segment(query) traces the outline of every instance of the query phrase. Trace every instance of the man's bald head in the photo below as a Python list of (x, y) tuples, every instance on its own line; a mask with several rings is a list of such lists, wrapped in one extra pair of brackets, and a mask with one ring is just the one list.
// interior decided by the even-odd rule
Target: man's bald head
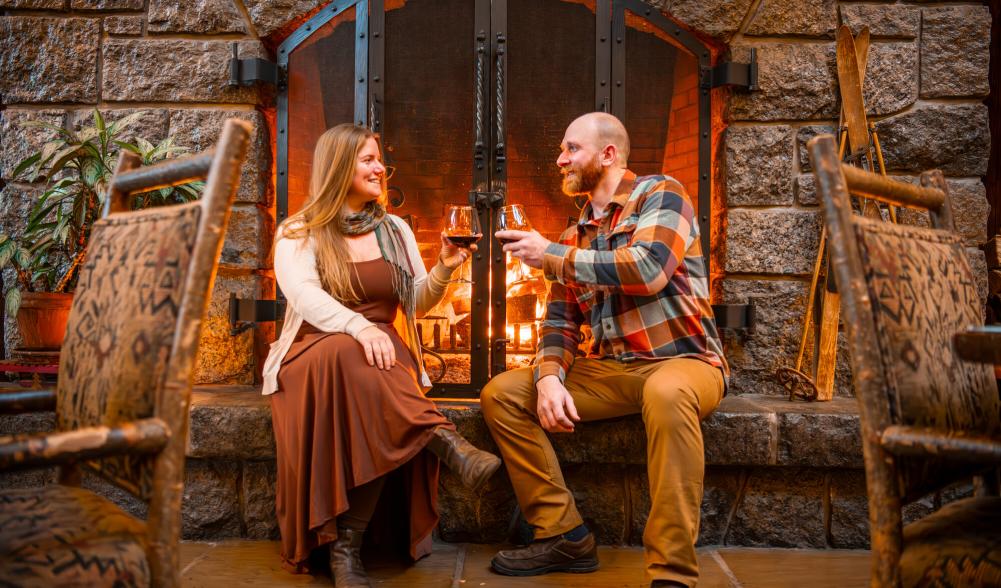
[(574, 120), (568, 128), (568, 130), (575, 127), (588, 134), (591, 139), (595, 149), (599, 151), (610, 144), (615, 146), (617, 154), (617, 161), (620, 166), (626, 167), (630, 151), (630, 142), (627, 131), (622, 123), (616, 116), (603, 112), (593, 112), (581, 116)]

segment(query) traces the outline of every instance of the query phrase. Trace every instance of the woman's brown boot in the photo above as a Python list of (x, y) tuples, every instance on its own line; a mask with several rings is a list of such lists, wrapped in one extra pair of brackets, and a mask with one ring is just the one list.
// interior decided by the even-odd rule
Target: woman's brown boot
[(336, 540), (329, 544), (329, 561), (331, 574), (336, 588), (371, 588), (372, 585), (363, 567), (360, 555), (364, 531), (342, 527), (337, 527), (338, 536)]
[(441, 427), (435, 429), (433, 437), (426, 447), (443, 462), (449, 469), (459, 476), (464, 485), (475, 491), (482, 487), (496, 471), (499, 467), (501, 462), (499, 458), (491, 453), (478, 449), (453, 430)]

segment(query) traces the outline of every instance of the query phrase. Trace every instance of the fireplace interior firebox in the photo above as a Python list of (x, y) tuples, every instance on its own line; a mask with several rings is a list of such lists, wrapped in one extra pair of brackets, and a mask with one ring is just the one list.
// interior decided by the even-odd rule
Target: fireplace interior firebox
[(505, 255), (493, 235), (496, 209), (505, 204), (522, 204), (533, 227), (552, 240), (576, 221), (584, 202), (562, 195), (556, 160), (566, 124), (583, 113), (601, 109), (621, 117), (631, 136), (630, 168), (639, 174), (667, 173), (682, 181), (691, 195), (703, 226), (703, 250), (710, 252), (710, 157), (713, 137), (711, 49), (683, 28), (640, 0), (344, 0), (326, 6), (301, 25), (277, 50), (286, 81), (279, 88), (277, 122), (277, 221), (300, 209), (306, 195), (314, 142), (325, 129), (346, 121), (369, 126), (379, 134), (386, 164), (396, 169), (389, 183), (390, 210), (411, 222), (427, 265), (432, 265), (440, 245), (444, 209), (450, 205), (475, 205), (484, 234), (478, 250), (457, 274), (441, 303), (418, 322), (428, 371), (435, 383), (434, 396), (474, 397), (490, 376), (512, 367), (528, 365), (534, 356), (548, 286), (540, 273)]

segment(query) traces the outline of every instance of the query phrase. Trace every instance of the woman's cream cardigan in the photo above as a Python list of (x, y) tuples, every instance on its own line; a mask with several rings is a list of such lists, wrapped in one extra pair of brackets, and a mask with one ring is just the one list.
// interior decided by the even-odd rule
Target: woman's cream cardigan
[[(281, 226), (276, 237), (274, 268), (277, 283), (288, 302), (283, 329), (280, 338), (272, 344), (263, 369), (263, 395), (269, 395), (278, 390), (277, 376), (282, 362), (304, 320), (323, 332), (348, 334), (355, 338), (366, 328), (374, 324), (360, 314), (348, 308), (332, 297), (323, 289), (317, 270), (312, 238), (294, 239), (281, 238), (282, 230)], [(400, 229), (407, 244), (407, 253), (414, 271), (414, 288), (417, 314), (421, 315), (431, 309), (443, 296), (452, 271), (439, 261), (430, 273), (426, 271), (413, 232), (407, 223), (397, 216), (389, 214), (386, 222), (394, 222)], [(416, 350), (416, 361), (420, 370), (420, 383), (423, 388), (429, 388), (431, 383), (423, 368), (419, 351), (419, 342), (412, 340), (416, 335), (415, 325), (406, 325), (402, 310), (397, 317), (398, 331), (410, 350)]]

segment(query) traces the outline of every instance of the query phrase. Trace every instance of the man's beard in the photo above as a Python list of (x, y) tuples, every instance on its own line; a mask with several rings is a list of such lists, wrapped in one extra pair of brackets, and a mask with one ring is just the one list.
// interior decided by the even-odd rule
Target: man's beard
[(562, 184), (562, 190), (566, 195), (571, 196), (583, 195), (591, 193), (598, 185), (602, 176), (602, 168), (596, 155), (590, 163), (585, 165), (565, 168)]

